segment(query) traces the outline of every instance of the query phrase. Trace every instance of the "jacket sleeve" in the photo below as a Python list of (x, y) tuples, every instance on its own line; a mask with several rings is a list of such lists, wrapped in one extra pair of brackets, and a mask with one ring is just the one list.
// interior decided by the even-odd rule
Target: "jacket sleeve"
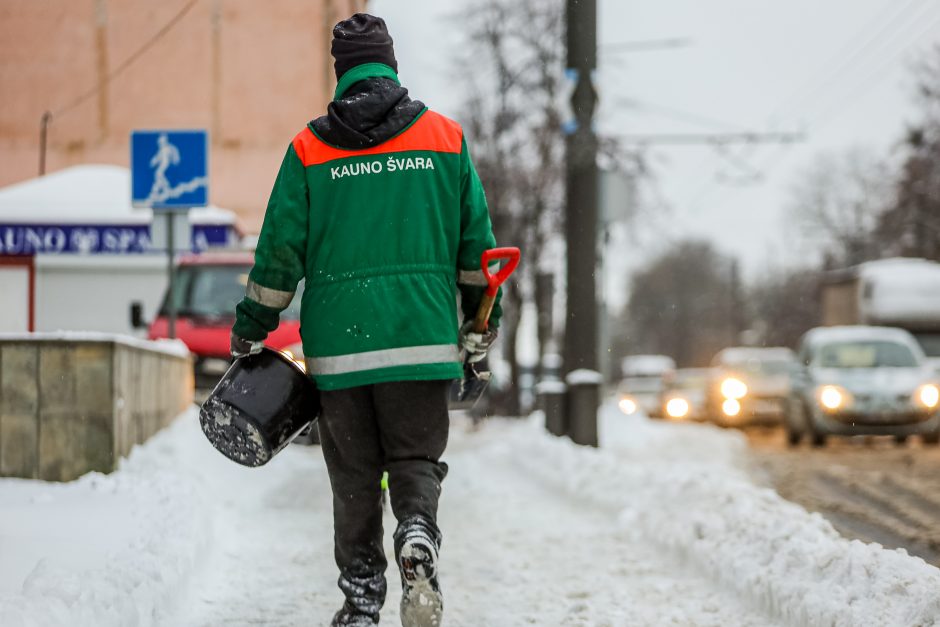
[[(458, 253), (458, 284), (461, 294), (461, 307), (465, 321), (474, 318), (487, 284), (481, 268), (481, 256), (484, 251), (496, 246), (483, 186), (472, 163), (465, 138), (461, 146), (460, 171), (461, 232)], [(490, 318), (490, 325), (498, 329), (502, 311), (500, 304), (502, 291), (500, 287)]]
[(304, 278), (309, 214), (309, 197), (304, 166), (292, 145), (288, 149), (280, 168), (267, 207), (255, 254), (255, 263), (249, 275), (245, 298), (236, 306), (236, 320), (232, 333), (248, 340), (259, 342), (279, 325), (279, 315), (292, 301), (299, 281)]

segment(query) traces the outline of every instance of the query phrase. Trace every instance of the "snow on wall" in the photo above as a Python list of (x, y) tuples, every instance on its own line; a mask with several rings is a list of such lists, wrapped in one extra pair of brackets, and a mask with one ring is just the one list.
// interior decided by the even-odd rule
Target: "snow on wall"
[(902, 551), (842, 538), (823, 517), (782, 499), (776, 492), (755, 486), (741, 469), (746, 446), (743, 436), (706, 426), (653, 423), (644, 418), (622, 416), (613, 406), (604, 406), (601, 415), (601, 450), (586, 449), (561, 438), (534, 437), (533, 431), (545, 432), (536, 420), (531, 429), (512, 432), (507, 441), (522, 466), (557, 489), (606, 507), (621, 510), (621, 521), (627, 531), (670, 552), (682, 562), (715, 579), (786, 624), (804, 626), (940, 626), (940, 570)]
[(177, 339), (145, 340), (131, 336), (111, 333), (90, 331), (57, 331), (55, 332), (16, 333), (6, 332), (0, 332), (0, 341), (22, 341), (81, 342), (104, 342), (121, 344), (133, 348), (158, 352), (177, 357), (185, 358), (190, 356), (190, 352), (185, 343)]

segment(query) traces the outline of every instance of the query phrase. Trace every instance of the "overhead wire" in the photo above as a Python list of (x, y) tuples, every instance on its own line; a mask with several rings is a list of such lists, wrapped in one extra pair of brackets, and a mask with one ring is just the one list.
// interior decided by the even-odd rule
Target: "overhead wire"
[(127, 69), (174, 28), (200, 0), (189, 0), (180, 10), (133, 53), (112, 70), (93, 87), (62, 107), (52, 110), (52, 116), (61, 117), (97, 94)]
[[(931, 4), (920, 0), (908, 0), (900, 6), (890, 3), (885, 10), (878, 12), (859, 32), (864, 33), (874, 26), (881, 25), (875, 33), (865, 38), (865, 42), (836, 65), (828, 64), (832, 69), (822, 73), (815, 79), (782, 100), (768, 117), (771, 121), (785, 110), (806, 108), (808, 104), (816, 104), (821, 96), (831, 97), (833, 85), (844, 81), (845, 77), (850, 76), (858, 64), (867, 60), (873, 51), (877, 52), (885, 47), (881, 44), (887, 42), (890, 48), (899, 35), (907, 33), (924, 18), (924, 9), (930, 9)], [(780, 158), (791, 149), (793, 145), (781, 145), (772, 148), (768, 158), (755, 168), (761, 175), (754, 180), (766, 179), (770, 167), (776, 165)], [(697, 201), (701, 201), (709, 189), (714, 187), (718, 182), (710, 175), (691, 197)], [(830, 58), (834, 61), (853, 48), (848, 45), (843, 45), (835, 56)], [(753, 146), (741, 159), (751, 159), (762, 147)], [(883, 61), (888, 58), (888, 66), (894, 59), (894, 55), (882, 55), (880, 66), (884, 65)], [(815, 112), (814, 108), (808, 106), (809, 112)], [(917, 39), (926, 33), (920, 32)], [(848, 41), (857, 41), (856, 37)]]
[(621, 96), (614, 99), (615, 104), (622, 104), (631, 108), (661, 115), (674, 120), (711, 128), (742, 131), (746, 129), (742, 126), (670, 106), (655, 103), (627, 96)]
[[(891, 55), (885, 55), (873, 70), (869, 72), (853, 85), (852, 90), (846, 94), (841, 103), (835, 103), (824, 109), (819, 109), (811, 128), (815, 133), (822, 129), (840, 111), (844, 112), (846, 105), (842, 103), (854, 103), (864, 94), (878, 85), (878, 80), (897, 60), (897, 56), (903, 49)], [(777, 167), (782, 159), (786, 156), (789, 146), (780, 146), (776, 152), (771, 154), (759, 167), (765, 177)], [(916, 35), (908, 40), (912, 42), (917, 42), (927, 34), (936, 30), (940, 25), (940, 15), (932, 20)]]

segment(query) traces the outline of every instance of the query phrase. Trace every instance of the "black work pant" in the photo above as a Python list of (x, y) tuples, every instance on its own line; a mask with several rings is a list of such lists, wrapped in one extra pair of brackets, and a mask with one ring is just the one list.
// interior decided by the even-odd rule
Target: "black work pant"
[(321, 397), (322, 409), (318, 425), (322, 448), (333, 491), (335, 558), (340, 570), (339, 585), (351, 603), (368, 612), (376, 612), (384, 601), (386, 560), (383, 544), (381, 478), (384, 470), (389, 473), (389, 495), (393, 512), (399, 522), (417, 519), (441, 538), (436, 524), (439, 494), (448, 467), (439, 459), (446, 448), (449, 426), (447, 403), (449, 380), (382, 383), (333, 391), (323, 391)]

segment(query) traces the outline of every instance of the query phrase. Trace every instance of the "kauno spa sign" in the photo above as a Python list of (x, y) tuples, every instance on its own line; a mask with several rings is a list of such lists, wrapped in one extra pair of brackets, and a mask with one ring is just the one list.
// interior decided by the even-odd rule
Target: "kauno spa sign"
[[(92, 254), (140, 254), (157, 252), (153, 249), (150, 224), (133, 225), (52, 225), (0, 224), (0, 255), (73, 254), (87, 255)], [(228, 242), (228, 228), (216, 225), (192, 225), (192, 251), (199, 252), (215, 246), (225, 246)]]

